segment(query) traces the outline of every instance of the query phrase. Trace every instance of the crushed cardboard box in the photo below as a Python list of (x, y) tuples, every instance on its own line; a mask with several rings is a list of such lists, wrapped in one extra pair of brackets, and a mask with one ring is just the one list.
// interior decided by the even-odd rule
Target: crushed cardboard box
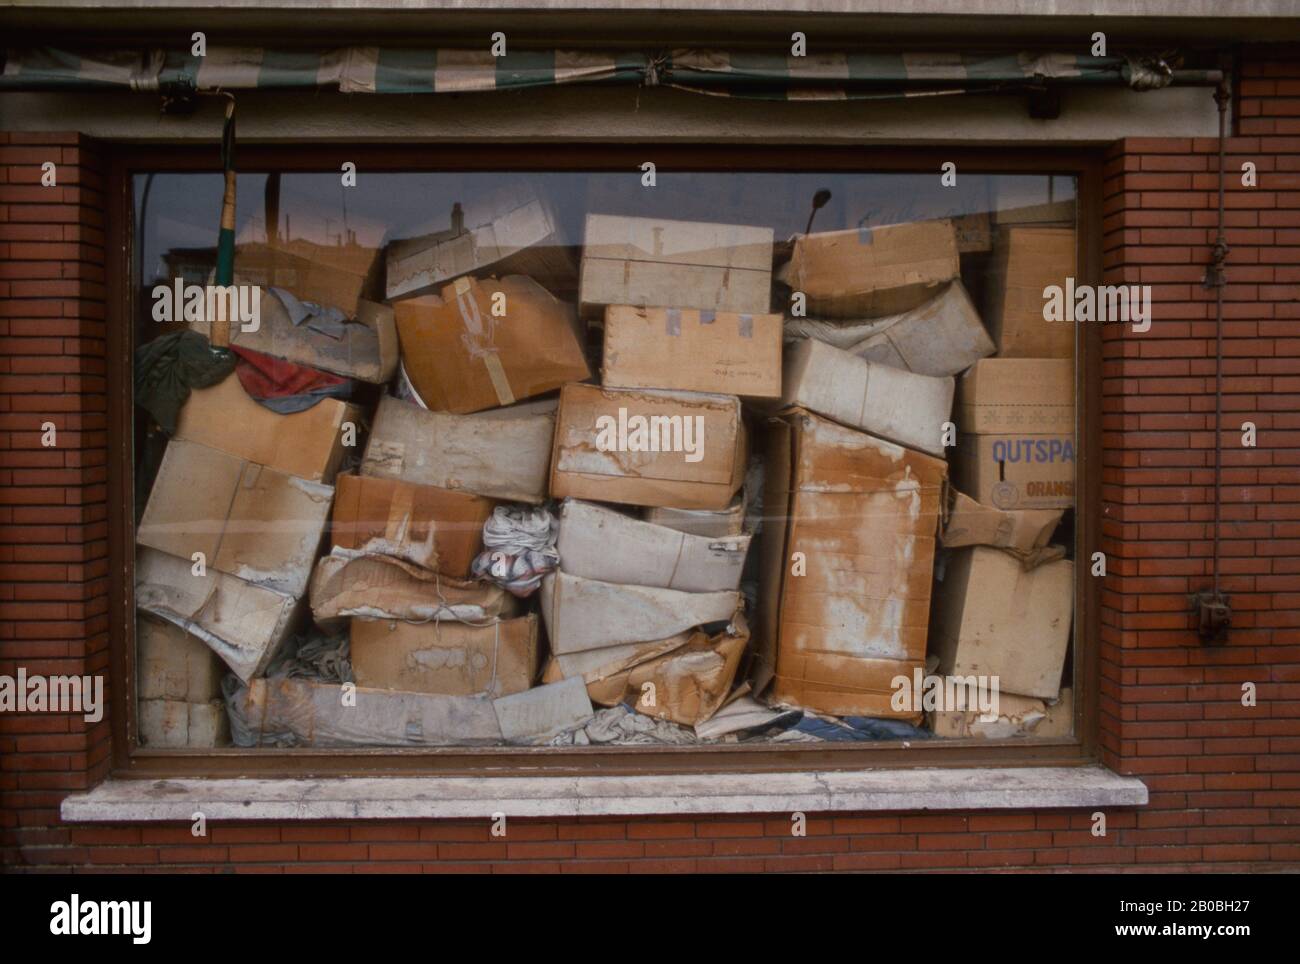
[(742, 535), (744, 531), (745, 521), (745, 505), (743, 495), (726, 508), (717, 510), (686, 509), (671, 507), (644, 507), (641, 514), (645, 521), (692, 535), (719, 538)]
[(1065, 287), (1067, 278), (1076, 276), (1076, 235), (1073, 228), (1034, 226), (999, 227), (986, 293), (985, 317), (1001, 358), (1074, 358), (1076, 323), (1067, 321), (1049, 321), (1044, 318), (1044, 290), (1050, 286)]
[(626, 644), (665, 639), (690, 628), (714, 622), (731, 620), (741, 600), (737, 592), (691, 592), (613, 583), (583, 578), (553, 571), (544, 578), (541, 593), (542, 610), (552, 654), (560, 655)]
[(606, 308), (601, 382), (605, 387), (668, 389), (730, 394), (755, 398), (775, 398), (781, 395), (782, 316), (778, 314), (741, 314), (707, 310), (617, 305)]
[(953, 222), (947, 219), (801, 235), (795, 239), (791, 260), (779, 271), (778, 278), (805, 296), (809, 316), (833, 318), (868, 318), (894, 314), (914, 308), (938, 294), (938, 287), (960, 276), (960, 264)]
[(177, 439), (168, 444), (136, 535), (138, 543), (185, 559), (201, 552), (206, 567), (237, 577), (250, 584), (298, 598), (305, 592), (324, 534), (334, 492), (333, 487), (300, 479), (196, 443)]
[(486, 497), (537, 504), (545, 500), (555, 421), (554, 415), (529, 404), (486, 414), (456, 415), (429, 411), (411, 403), (386, 396), (380, 400), (362, 464), (362, 474), (472, 493)]
[(552, 391), (571, 381), (583, 381), (592, 376), (584, 353), (583, 336), (574, 307), (559, 300), (530, 278), (514, 274), (500, 279), (459, 278), (436, 294), (400, 301), (394, 305), (404, 370), (418, 397), (432, 410), (465, 414), (501, 406)]
[(338, 475), (330, 534), (332, 545), (357, 552), (392, 556), (461, 580), (469, 577), (472, 561), (482, 549), (482, 525), (492, 514), (495, 502), (477, 495), (391, 479), (346, 474)]
[(496, 620), (484, 625), (442, 619), (419, 624), (396, 620), (352, 619), (350, 626), (350, 656), (356, 683), (360, 686), (444, 695), (479, 695), (494, 698), (530, 689), (539, 668), (538, 618), (534, 613), (516, 619)]
[(959, 488), (982, 504), (1008, 510), (1073, 507), (1076, 461), (1074, 426), (1074, 363), (1067, 359), (1016, 359), (990, 358), (980, 360), (958, 380), (955, 406), (958, 437), (952, 460), (954, 480)]
[(737, 591), (750, 541), (750, 536), (710, 537), (694, 536), (627, 516), (609, 508), (576, 500), (567, 500), (560, 508), (558, 546), (561, 570), (583, 578), (693, 592)]
[(550, 203), (522, 186), (511, 186), (452, 208), (449, 229), (389, 243), (385, 250), (387, 273), (387, 299), (393, 300), (428, 290), (462, 276), (493, 269), (498, 275), (525, 274), (554, 289), (571, 288), (577, 267)]
[(198, 443), (302, 479), (331, 483), (345, 455), (344, 430), (350, 423), (358, 434), (362, 423), (361, 407), (326, 397), (307, 410), (291, 414), (279, 414), (264, 407), (247, 395), (233, 372), (217, 385), (192, 391), (185, 405), (181, 409), (175, 439)]
[(939, 671), (944, 675), (997, 677), (1001, 692), (1052, 700), (1058, 697), (1072, 623), (1074, 596), (1073, 562), (1059, 559), (1025, 572), (1015, 557), (997, 549), (980, 546), (955, 551), (946, 557), (942, 580), (937, 591), (933, 649), (939, 657)]
[(864, 360), (931, 376), (949, 376), (958, 374), (980, 359), (993, 354), (995, 347), (961, 281), (955, 279), (943, 288), (938, 295), (915, 308), (895, 315), (868, 321), (838, 323), (800, 318), (785, 321), (785, 337), (806, 335), (846, 351)]
[(944, 455), (943, 423), (949, 420), (954, 392), (954, 379), (921, 375), (879, 363), (870, 362), (816, 340), (805, 338), (787, 346), (781, 405), (800, 407), (897, 444), (938, 456)]
[(137, 607), (171, 622), (205, 642), (244, 682), (261, 674), (269, 665), (288, 636), (295, 617), (296, 599), (249, 583), (209, 567), (202, 575), (195, 575), (195, 562), (142, 546), (137, 551), (135, 566), (135, 598)]
[(773, 232), (771, 228), (595, 214), (587, 215), (580, 279), (580, 304), (585, 315), (611, 305), (651, 306), (701, 309), (757, 315), (770, 311)]
[(1072, 736), (1073, 730), (1073, 703), (1071, 689), (1063, 688), (1057, 701), (1050, 704), (1039, 699), (1000, 693), (998, 716), (988, 721), (976, 710), (954, 711), (940, 711), (930, 714), (930, 727), (936, 737), (947, 738), (1001, 739), (1026, 737), (1043, 738), (1059, 738)]
[(920, 718), (891, 709), (892, 678), (922, 666), (926, 648), (934, 554), (947, 467), (944, 462), (797, 409), (769, 422), (761, 608), (762, 620), (753, 682), (759, 694), (775, 676), (772, 699), (832, 715)]
[(743, 482), (747, 461), (747, 438), (738, 397), (670, 391), (605, 389), (591, 385), (569, 384), (562, 389), (551, 463), (550, 495), (554, 498), (570, 497), (640, 505), (709, 509), (726, 509)]
[(1001, 548), (1017, 556), (1027, 569), (1051, 560), (1045, 551), (1063, 515), (1063, 510), (1055, 509), (1007, 511), (981, 504), (953, 488), (950, 492), (950, 508), (940, 539), (945, 548), (983, 545)]
[(501, 587), (485, 583), (456, 580), (389, 556), (361, 555), (336, 549), (318, 562), (311, 581), (309, 596), (313, 619), (323, 626), (348, 617), (403, 620), (421, 622), (442, 618), (477, 622), (512, 616), (517, 608), (517, 599)]

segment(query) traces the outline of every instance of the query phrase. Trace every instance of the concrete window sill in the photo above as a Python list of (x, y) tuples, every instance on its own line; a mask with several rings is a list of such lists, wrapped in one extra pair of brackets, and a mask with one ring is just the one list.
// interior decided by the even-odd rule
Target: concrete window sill
[(109, 780), (89, 792), (69, 796), (62, 802), (62, 818), (70, 822), (189, 822), (198, 811), (210, 820), (315, 820), (489, 818), (497, 812), (516, 817), (683, 815), (750, 813), (901, 811), (948, 811), (1145, 806), (1149, 793), (1141, 780), (1120, 776), (1100, 766), (1076, 767), (915, 769), (778, 773), (609, 776), (433, 777), (382, 777), (303, 779), (245, 779)]

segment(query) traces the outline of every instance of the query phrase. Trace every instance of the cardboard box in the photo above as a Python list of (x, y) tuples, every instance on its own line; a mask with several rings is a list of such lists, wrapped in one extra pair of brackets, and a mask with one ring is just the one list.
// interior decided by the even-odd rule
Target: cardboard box
[(431, 289), (461, 276), (492, 269), (499, 275), (521, 273), (553, 288), (571, 288), (577, 269), (571, 249), (566, 245), (556, 217), (549, 203), (521, 187), (509, 187), (452, 209), (449, 229), (389, 243), (385, 250), (387, 269), (387, 299), (393, 300)]
[(306, 411), (281, 415), (262, 406), (245, 393), (236, 375), (232, 373), (216, 386), (194, 390), (180, 412), (175, 439), (198, 443), (302, 479), (331, 483), (345, 453), (343, 428), (350, 423), (360, 433), (363, 413), (359, 407), (333, 398), (324, 398)]
[(135, 559), (136, 607), (174, 623), (209, 646), (235, 674), (246, 681), (263, 673), (289, 635), (295, 617), (296, 599), (246, 582), (238, 578), (208, 567), (204, 576), (194, 575), (190, 558), (179, 558), (148, 547), (140, 547)]
[(694, 592), (737, 591), (750, 542), (750, 536), (706, 537), (691, 535), (643, 521), (595, 504), (567, 499), (560, 509), (557, 548), (560, 555), (560, 567), (564, 572), (589, 579)]
[[(410, 384), (429, 409), (463, 414), (512, 404), (516, 401), (552, 391), (569, 381), (583, 381), (591, 377), (575, 307), (560, 301), (530, 278), (518, 275), (480, 281), (461, 277), (439, 293), (397, 302), (394, 306), (404, 368)], [(499, 318), (494, 311), (498, 303), (504, 312)]]
[(729, 394), (757, 398), (777, 398), (781, 393), (782, 316), (778, 314), (742, 314), (706, 310), (616, 305), (606, 308), (601, 383), (607, 387), (672, 389)]
[(553, 498), (572, 497), (630, 504), (710, 509), (726, 509), (743, 482), (747, 461), (747, 440), (739, 399), (733, 396), (647, 390), (608, 389), (572, 383), (562, 389), (551, 463), (550, 493)]
[(493, 511), (495, 502), (476, 495), (391, 479), (343, 474), (337, 477), (331, 528), (332, 545), (345, 549), (399, 558), (458, 579), (468, 579), (472, 561), (482, 549), (482, 527)]
[(732, 619), (741, 599), (737, 592), (713, 592), (693, 593), (667, 589), (619, 584), (581, 578), (562, 572), (552, 572), (543, 579), (541, 605), (552, 653), (560, 655), (601, 648), (664, 639), (700, 625)]
[(773, 229), (753, 226), (588, 214), (580, 273), (580, 304), (584, 314), (611, 305), (652, 306), (702, 309), (760, 315), (770, 311)]
[(949, 514), (941, 536), (941, 542), (947, 548), (983, 545), (1001, 548), (1017, 556), (1022, 562), (1047, 547), (1062, 517), (1063, 510), (1057, 509), (1006, 511), (987, 505), (982, 505), (955, 489), (951, 489)]
[(951, 458), (956, 486), (982, 504), (1006, 510), (1064, 508), (1074, 505), (1076, 461), (1074, 426), (1074, 362), (1064, 359), (1013, 359), (993, 358), (980, 360), (958, 381), (956, 398), (957, 446)]
[(136, 534), (137, 543), (189, 560), (197, 552), (203, 553), (206, 567), (238, 577), (245, 582), (293, 597), (303, 596), (324, 534), (334, 492), (333, 487), (300, 479), (193, 442), (174, 439), (167, 447)]
[(1064, 321), (1049, 321), (1044, 318), (1044, 289), (1054, 285), (1064, 288), (1067, 279), (1076, 275), (1076, 236), (1073, 228), (1014, 226), (998, 228), (986, 293), (985, 319), (1002, 358), (1073, 358), (1077, 323)]
[(199, 639), (188, 634), (177, 625), (141, 612), (137, 620), (136, 648), (137, 695), (140, 700), (174, 701), (201, 703), (221, 698), (221, 680), (226, 671), (218, 656)]
[(1053, 700), (1057, 698), (1071, 631), (1074, 595), (1073, 563), (1061, 559), (1025, 572), (1014, 556), (996, 549), (978, 546), (953, 553), (946, 561), (936, 607), (934, 649), (939, 658), (939, 672), (943, 675), (998, 677), (1001, 692)]
[(317, 563), (310, 585), (310, 603), (314, 620), (323, 626), (348, 617), (403, 620), (422, 622), (440, 618), (479, 622), (513, 615), (517, 607), (517, 599), (503, 588), (490, 584), (452, 579), (388, 556), (354, 555), (337, 549)]
[(892, 442), (938, 456), (944, 455), (943, 423), (949, 419), (954, 393), (954, 379), (925, 376), (865, 360), (814, 339), (801, 339), (787, 347), (781, 405), (804, 408)]
[(491, 414), (461, 415), (433, 412), (391, 397), (381, 398), (362, 463), (362, 475), (400, 480), (488, 497), (536, 504), (545, 500), (555, 416), (521, 406), (521, 411), (506, 410)]
[(686, 509), (671, 507), (647, 507), (642, 510), (642, 517), (648, 522), (693, 535), (717, 538), (741, 535), (744, 531), (745, 519), (745, 505), (743, 495), (725, 509), (715, 510)]
[(377, 276), (379, 250), (354, 243), (333, 245), (322, 245), (303, 239), (284, 239), (277, 237), (268, 242), (240, 243), (235, 250), (235, 283), (284, 288), (301, 301), (314, 303), (322, 307), (341, 309), (350, 319), (358, 316), (361, 301), (373, 292)]
[(478, 695), (494, 698), (530, 689), (539, 669), (538, 619), (534, 613), (517, 619), (499, 620), (489, 625), (471, 625), (451, 620), (416, 623), (392, 620), (352, 619), (350, 626), (350, 653), (356, 683), (360, 686), (444, 695)]
[(141, 698), (138, 704), (138, 737), (142, 746), (153, 748), (212, 748), (229, 745), (230, 740), (229, 727), (225, 706), (222, 701), (192, 702), (181, 700)]
[(1070, 688), (1061, 689), (1060, 700), (1050, 704), (1038, 699), (1007, 694), (999, 694), (999, 714), (995, 720), (984, 720), (978, 711), (942, 711), (931, 714), (930, 725), (935, 735), (942, 738), (997, 739), (1032, 737), (1037, 738), (1054, 738), (1069, 737), (1073, 731), (1073, 704)]
[(954, 280), (935, 297), (911, 310), (881, 319), (859, 340), (851, 344), (831, 343), (869, 362), (879, 363), (929, 376), (950, 376), (958, 374), (980, 359), (994, 353), (995, 346), (982, 324), (973, 304), (960, 280)]
[(909, 310), (936, 296), (938, 287), (960, 276), (960, 267), (956, 236), (951, 220), (944, 219), (878, 227), (868, 227), (799, 236), (795, 241), (791, 259), (778, 276), (793, 290), (806, 295), (808, 314), (815, 317), (844, 318), (880, 317)]
[(934, 553), (946, 474), (946, 463), (797, 409), (769, 422), (767, 484), (760, 607), (762, 624), (754, 676), (755, 691), (760, 693), (775, 676), (771, 698), (828, 714), (918, 718), (891, 709), (892, 677), (911, 674), (925, 659)]
[(547, 742), (563, 732), (574, 729), (591, 720), (594, 714), (584, 685), (581, 680), (568, 679), (559, 682), (535, 687), (523, 692), (500, 697), (492, 702), (502, 736), (507, 743), (533, 745)]

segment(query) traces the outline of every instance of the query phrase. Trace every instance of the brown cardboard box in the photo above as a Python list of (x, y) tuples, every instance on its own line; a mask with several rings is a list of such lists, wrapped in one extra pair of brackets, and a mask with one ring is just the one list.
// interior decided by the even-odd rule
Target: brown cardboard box
[(255, 585), (208, 567), (203, 575), (196, 575), (192, 561), (143, 546), (136, 552), (136, 607), (174, 623), (201, 639), (245, 682), (264, 672), (290, 633), (296, 614), (296, 601), (291, 597)]
[(1005, 511), (992, 506), (982, 505), (955, 489), (950, 489), (950, 511), (940, 539), (947, 549), (977, 545), (997, 547), (1011, 552), (1024, 562), (1048, 546), (1064, 511), (1058, 509)]
[(1049, 321), (1044, 318), (1044, 289), (1052, 285), (1064, 287), (1067, 278), (1076, 275), (1076, 237), (1074, 228), (1013, 226), (998, 229), (989, 281), (986, 291), (985, 319), (998, 349), (998, 357), (1033, 358), (1073, 358), (1077, 325), (1073, 322)]
[(588, 214), (580, 277), (580, 306), (585, 315), (609, 305), (656, 306), (757, 314), (770, 312), (773, 229), (739, 225)]
[(879, 363), (870, 362), (816, 340), (803, 338), (786, 347), (781, 405), (800, 407), (895, 443), (941, 457), (944, 453), (942, 425), (950, 418), (954, 389), (953, 378), (921, 375)]
[(206, 567), (238, 577), (245, 582), (294, 597), (304, 594), (315, 558), (322, 541), (334, 491), (330, 486), (303, 480), (196, 443), (178, 439), (169, 442), (136, 535), (137, 543), (186, 559), (201, 551)]
[(431, 412), (415, 404), (386, 396), (380, 400), (362, 464), (362, 475), (394, 479), (513, 501), (540, 503), (545, 499), (555, 421), (554, 414), (529, 404), (471, 415)]
[(153, 748), (211, 748), (228, 745), (230, 741), (228, 720), (224, 703), (220, 699), (199, 703), (180, 700), (141, 698), (138, 704), (138, 735), (141, 745)]
[(349, 422), (361, 431), (361, 408), (332, 398), (323, 399), (307, 410), (287, 415), (274, 412), (260, 405), (246, 394), (234, 373), (215, 386), (194, 390), (181, 410), (175, 439), (195, 442), (303, 479), (331, 483), (344, 455), (344, 428)]
[(639, 505), (711, 509), (727, 508), (742, 483), (747, 463), (747, 439), (739, 400), (733, 396), (668, 391), (607, 389), (572, 383), (562, 389), (551, 463), (550, 495), (555, 498), (570, 497)]
[(685, 509), (670, 507), (646, 507), (641, 511), (645, 521), (689, 534), (715, 538), (743, 535), (745, 523), (745, 505), (743, 493), (726, 509), (716, 510)]
[(912, 674), (925, 658), (934, 551), (946, 474), (946, 463), (797, 409), (769, 422), (761, 607), (762, 625), (754, 682), (757, 693), (776, 675), (771, 698), (833, 715), (901, 716), (891, 708), (892, 677)]
[(485, 583), (456, 580), (388, 556), (354, 555), (337, 549), (317, 564), (310, 584), (310, 600), (313, 617), (322, 627), (345, 617), (406, 620), (418, 623), (439, 618), (477, 622), (514, 615), (517, 599), (501, 587)]
[(331, 527), (332, 544), (345, 549), (396, 557), (461, 580), (469, 577), (472, 560), (482, 549), (482, 527), (493, 511), (494, 501), (471, 494), (390, 479), (345, 474), (338, 476)]
[(353, 243), (344, 245), (324, 245), (301, 239), (276, 239), (269, 242), (251, 242), (237, 245), (235, 252), (235, 282), (243, 284), (257, 284), (264, 288), (277, 287), (287, 290), (301, 301), (311, 302), (323, 307), (341, 309), (350, 319), (358, 316), (360, 301), (373, 291), (377, 278), (378, 250)]
[(620, 306), (606, 308), (602, 381), (605, 387), (670, 389), (731, 394), (756, 398), (779, 398), (781, 388), (782, 317), (778, 314), (753, 315), (692, 309)]
[(221, 678), (226, 671), (219, 657), (198, 638), (187, 633), (177, 625), (141, 612), (137, 621), (136, 653), (137, 671), (137, 697), (142, 700), (159, 700), (200, 703), (221, 698)]
[[(556, 298), (530, 278), (518, 275), (480, 281), (463, 276), (437, 294), (396, 302), (395, 309), (404, 369), (412, 386), (429, 409), (462, 414), (502, 406), (556, 389), (567, 382), (585, 380), (592, 376), (586, 360), (575, 308)], [(497, 318), (493, 305), (500, 304), (505, 313)]]
[(356, 683), (360, 686), (443, 695), (478, 695), (494, 698), (530, 689), (537, 675), (539, 664), (537, 615), (531, 614), (517, 619), (498, 620), (488, 625), (470, 625), (449, 619), (418, 623), (389, 620), (352, 619), (350, 627), (350, 652)]
[(871, 228), (867, 227), (800, 236), (795, 242), (791, 260), (779, 276), (793, 291), (805, 293), (809, 315), (833, 318), (879, 317), (909, 310), (936, 296), (939, 286), (959, 276), (960, 267), (954, 227), (950, 220), (935, 220)]
[(939, 658), (939, 672), (944, 675), (998, 677), (1001, 692), (1052, 700), (1057, 699), (1071, 630), (1074, 595), (1073, 562), (1059, 559), (1025, 572), (1015, 557), (998, 549), (979, 546), (957, 551), (947, 557), (942, 581), (938, 588), (933, 647)]
[(448, 230), (392, 242), (385, 249), (387, 265), (387, 297), (391, 300), (426, 291), (459, 277), (492, 268), (498, 275), (523, 274), (553, 288), (571, 289), (578, 270), (571, 249), (566, 245), (550, 204), (522, 187), (510, 187), (453, 208)]
[(981, 504), (1007, 510), (1061, 508), (1073, 506), (1076, 459), (1074, 430), (1073, 361), (1066, 359), (1013, 359), (993, 358), (980, 360), (958, 380), (956, 402), (958, 442), (952, 458), (954, 482)]

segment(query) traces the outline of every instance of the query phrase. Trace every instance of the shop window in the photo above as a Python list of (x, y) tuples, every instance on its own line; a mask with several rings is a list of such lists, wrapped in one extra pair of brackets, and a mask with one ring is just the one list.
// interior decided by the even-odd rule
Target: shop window
[(1085, 278), (1080, 169), (988, 164), (955, 177), (840, 158), (822, 170), (642, 169), (483, 171), (362, 169), (354, 184), (302, 160), (238, 175), (233, 278), (217, 287), (223, 176), (144, 162), (120, 166), (129, 211), (130, 463), (122, 478), (135, 527), (124, 646), (132, 754), (164, 761), (387, 749), (396, 757), (468, 760), (513, 754), (732, 751), (796, 766), (799, 754), (906, 748), (922, 755), (1080, 753), (1089, 667), (1082, 651), (1088, 562), (1080, 475), (1087, 407), (1076, 394), (1079, 326), (1046, 318), (1046, 290)]

